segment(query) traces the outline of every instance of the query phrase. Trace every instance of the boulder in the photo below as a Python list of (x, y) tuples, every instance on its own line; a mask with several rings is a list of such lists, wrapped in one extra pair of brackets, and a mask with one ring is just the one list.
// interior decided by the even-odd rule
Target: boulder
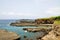
[(5, 30), (0, 30), (0, 40), (20, 40), (20, 35), (19, 37), (16, 33), (12, 32), (9, 32)]

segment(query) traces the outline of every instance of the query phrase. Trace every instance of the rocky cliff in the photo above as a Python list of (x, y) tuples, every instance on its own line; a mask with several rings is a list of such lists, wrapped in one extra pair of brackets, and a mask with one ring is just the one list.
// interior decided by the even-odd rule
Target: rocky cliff
[(52, 28), (53, 30), (48, 33), (47, 35), (42, 38), (42, 40), (60, 40), (60, 25), (53, 25)]

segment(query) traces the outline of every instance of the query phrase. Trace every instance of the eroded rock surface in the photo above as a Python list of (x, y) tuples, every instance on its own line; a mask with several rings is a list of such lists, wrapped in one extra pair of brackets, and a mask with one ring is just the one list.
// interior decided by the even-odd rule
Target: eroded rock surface
[(5, 30), (0, 30), (0, 40), (20, 40), (20, 35), (19, 37), (16, 33), (12, 32), (9, 32)]
[(50, 34), (48, 34), (41, 39), (46, 40), (60, 40), (60, 25), (53, 25), (52, 29), (54, 29), (50, 32), (48, 33)]

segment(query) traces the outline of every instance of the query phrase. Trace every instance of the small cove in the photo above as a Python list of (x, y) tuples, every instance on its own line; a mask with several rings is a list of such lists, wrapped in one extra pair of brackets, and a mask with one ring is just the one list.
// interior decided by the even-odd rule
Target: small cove
[[(30, 32), (26, 32), (22, 29), (25, 28), (37, 28), (37, 27), (33, 27), (29, 26), (22, 27), (10, 26), (9, 23), (16, 21), (14, 20), (0, 20), (0, 29), (3, 29), (9, 31), (14, 32), (21, 36), (21, 40), (25, 40), (24, 36), (27, 36), (28, 39), (31, 39), (36, 40), (36, 36), (37, 37), (41, 36), (42, 32), (38, 32), (34, 33)], [(40, 27), (38, 27), (38, 28), (42, 28)]]

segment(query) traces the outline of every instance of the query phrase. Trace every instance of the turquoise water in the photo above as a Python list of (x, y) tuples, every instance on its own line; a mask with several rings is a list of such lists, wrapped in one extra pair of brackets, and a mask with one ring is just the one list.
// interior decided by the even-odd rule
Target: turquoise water
[(22, 29), (25, 28), (37, 28), (35, 27), (30, 27), (32, 26), (26, 27), (28, 26), (24, 27), (20, 27), (12, 26), (8, 25), (12, 22), (17, 21), (15, 20), (0, 20), (0, 29), (4, 29), (9, 31), (17, 33), (20, 37), (21, 35), (21, 40), (25, 40), (23, 36), (27, 36), (28, 39), (31, 39), (36, 40), (36, 37), (39, 37), (41, 34), (41, 32), (31, 33), (33, 32), (26, 32)]

